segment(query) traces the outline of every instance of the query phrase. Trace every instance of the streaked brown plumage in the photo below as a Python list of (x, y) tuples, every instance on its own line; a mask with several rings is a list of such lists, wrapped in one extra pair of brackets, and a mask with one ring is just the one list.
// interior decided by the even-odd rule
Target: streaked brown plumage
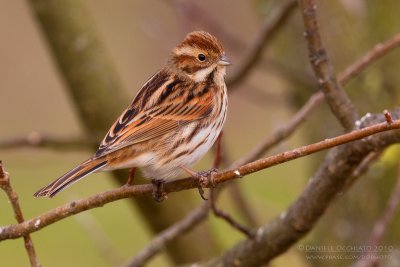
[(183, 167), (189, 167), (199, 160), (212, 146), (222, 129), (226, 117), (227, 105), (227, 93), (224, 79), (225, 73), (225, 66), (230, 64), (220, 43), (214, 36), (202, 31), (189, 33), (182, 42), (174, 49), (170, 59), (165, 67), (148, 80), (137, 94), (130, 105), (112, 126), (94, 156), (35, 193), (35, 196), (53, 196), (73, 183), (94, 172), (126, 168), (139, 167), (147, 178), (157, 181), (164, 181), (177, 178)]

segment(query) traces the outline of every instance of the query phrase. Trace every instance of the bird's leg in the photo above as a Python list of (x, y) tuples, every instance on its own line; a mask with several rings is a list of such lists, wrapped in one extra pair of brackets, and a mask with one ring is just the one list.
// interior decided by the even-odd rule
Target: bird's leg
[(153, 185), (153, 190), (152, 195), (155, 200), (155, 201), (160, 202), (167, 198), (167, 194), (164, 190), (163, 185), (164, 187), (164, 181), (160, 180), (151, 180), (151, 182)]
[(131, 186), (133, 183), (134, 178), (135, 174), (135, 172), (136, 168), (134, 167), (132, 168), (131, 168), (129, 172), (128, 179), (125, 185), (127, 186)]
[(207, 171), (204, 171), (196, 172), (184, 166), (180, 166), (180, 168), (181, 168), (195, 179), (197, 180), (199, 185), (198, 190), (200, 195), (203, 200), (207, 200), (208, 199), (204, 196), (204, 192), (203, 188), (204, 188), (210, 185), (214, 188), (214, 182), (212, 178), (212, 174), (217, 172), (219, 170), (215, 168), (213, 168)]

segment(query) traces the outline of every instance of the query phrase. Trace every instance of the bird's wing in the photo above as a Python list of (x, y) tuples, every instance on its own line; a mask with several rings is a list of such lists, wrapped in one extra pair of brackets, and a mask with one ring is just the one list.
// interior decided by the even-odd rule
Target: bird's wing
[[(101, 157), (127, 146), (153, 139), (172, 131), (188, 123), (208, 116), (211, 112), (213, 107), (212, 103), (213, 99), (209, 88), (204, 85), (204, 90), (197, 90), (198, 94), (193, 96), (192, 88), (185, 88), (189, 86), (183, 81), (178, 82), (175, 80), (162, 79), (156, 73), (145, 85), (139, 92), (131, 104), (123, 113), (113, 125), (103, 140), (98, 150), (95, 155), (96, 158)], [(158, 82), (153, 81), (158, 79)]]

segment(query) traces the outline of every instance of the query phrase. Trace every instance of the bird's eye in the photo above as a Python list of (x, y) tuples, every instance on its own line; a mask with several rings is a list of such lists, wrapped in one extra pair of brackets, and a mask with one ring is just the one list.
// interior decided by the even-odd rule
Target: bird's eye
[(200, 61), (204, 61), (206, 58), (207, 57), (203, 54), (198, 54), (198, 58)]

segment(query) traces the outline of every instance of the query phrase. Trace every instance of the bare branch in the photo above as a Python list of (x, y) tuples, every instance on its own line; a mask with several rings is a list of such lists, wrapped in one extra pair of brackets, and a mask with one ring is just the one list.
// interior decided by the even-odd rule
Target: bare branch
[[(281, 126), (271, 134), (270, 134), (249, 152), (244, 156), (234, 163), (234, 165), (239, 166), (256, 159), (262, 156), (267, 151), (274, 146), (278, 144), (290, 136), (324, 100), (324, 94), (320, 91), (310, 96), (306, 103), (299, 109), (289, 121), (289, 122)], [(400, 46), (400, 35), (396, 35), (383, 43), (377, 45), (360, 58), (354, 62), (338, 75), (338, 81), (343, 85), (347, 84), (352, 79), (358, 75), (374, 62), (393, 50), (396, 47)]]
[(232, 202), (235, 206), (235, 208), (239, 211), (246, 222), (250, 227), (255, 227), (260, 225), (257, 214), (256, 215), (255, 208), (249, 201), (246, 194), (243, 192), (242, 188), (239, 184), (239, 181), (235, 181), (231, 183), (230, 183), (228, 188), (230, 199), (231, 197)]
[(215, 216), (223, 219), (224, 220), (234, 228), (244, 234), (249, 238), (253, 238), (255, 233), (250, 229), (236, 221), (232, 216), (220, 209), (216, 206), (217, 195), (218, 191), (214, 188), (211, 188), (210, 193), (209, 201), (211, 206), (211, 208)]
[[(111, 190), (83, 199), (72, 202), (56, 208), (29, 220), (15, 225), (0, 227), (0, 240), (20, 238), (20, 237), (39, 230), (55, 222), (86, 210), (102, 206), (108, 203), (121, 199), (136, 196), (151, 195), (153, 188), (149, 183), (144, 185), (124, 186)], [(245, 176), (251, 173), (301, 157), (326, 149), (364, 138), (371, 135), (400, 128), (400, 120), (395, 119), (391, 125), (385, 122), (374, 125), (332, 138), (315, 143), (252, 162), (230, 170), (222, 171), (211, 176), (213, 181), (206, 186), (208, 187)], [(166, 193), (181, 191), (186, 189), (197, 188), (199, 185), (197, 179), (190, 178), (186, 178), (166, 183), (164, 189)], [(368, 139), (362, 143), (367, 144)], [(394, 134), (395, 137), (399, 137), (400, 135)], [(396, 117), (398, 116), (396, 111)]]
[[(290, 246), (310, 231), (319, 218), (322, 216), (325, 210), (338, 193), (342, 190), (346, 183), (347, 178), (351, 175), (353, 171), (360, 163), (371, 151), (380, 150), (391, 144), (400, 142), (400, 136), (399, 131), (391, 132), (369, 137), (365, 139), (332, 149), (327, 155), (324, 162), (320, 168), (310, 180), (303, 192), (295, 202), (291, 204), (287, 211), (282, 213), (279, 217), (258, 229), (256, 238), (251, 240), (245, 240), (237, 244), (226, 252), (220, 257), (216, 258), (205, 264), (198, 264), (198, 266), (233, 266), (238, 263), (244, 266), (258, 266), (267, 264), (270, 260), (287, 250)], [(370, 115), (363, 120), (363, 124), (368, 124), (384, 120), (383, 115), (379, 116)], [(400, 110), (397, 110), (396, 117), (398, 118)]]
[(400, 45), (400, 34), (398, 34), (383, 43), (376, 44), (373, 49), (372, 49), (356, 62), (352, 64), (347, 68), (340, 74), (338, 76), (338, 80), (343, 84), (347, 83), (351, 79), (358, 75), (368, 66), (374, 61), (380, 58)]
[(336, 78), (334, 72), (333, 66), (329, 59), (327, 52), (322, 43), (321, 37), (319, 33), (318, 24), (316, 16), (316, 5), (314, 0), (299, 0), (302, 15), (305, 29), (305, 37), (308, 47), (310, 61), (320, 88), (324, 94), (329, 105), (333, 113), (347, 131), (352, 131), (354, 124), (358, 117), (358, 112)]
[(241, 51), (245, 48), (245, 44), (238, 38), (234, 34), (230, 33), (229, 29), (223, 26), (210, 12), (209, 8), (204, 8), (199, 4), (200, 2), (181, 0), (171, 0), (166, 2), (172, 5), (178, 12), (182, 19), (180, 24), (186, 32), (196, 28), (195, 24), (199, 25), (203, 28), (207, 29), (209, 32), (213, 33), (221, 39), (232, 48), (237, 51)]
[(297, 129), (300, 124), (304, 122), (314, 109), (323, 101), (324, 97), (322, 93), (314, 93), (309, 99), (293, 117), (291, 118), (289, 122), (281, 126), (271, 134), (269, 135), (262, 141), (252, 150), (233, 164), (235, 166), (240, 166), (257, 158), (263, 155), (267, 150), (276, 145), (288, 137)]
[(96, 219), (90, 212), (85, 212), (87, 213), (82, 213), (77, 216), (74, 216), (74, 219), (83, 227), (91, 241), (94, 247), (97, 251), (99, 256), (109, 263), (110, 266), (120, 266), (124, 259), (115, 246), (113, 246), (112, 241), (108, 237), (98, 221)]
[(53, 136), (41, 133), (35, 131), (30, 133), (25, 136), (16, 137), (6, 140), (0, 140), (0, 149), (11, 149), (23, 147), (42, 147), (54, 149), (64, 149), (62, 150), (70, 149), (74, 150), (83, 149), (88, 150), (93, 148), (95, 144), (87, 138), (66, 138)]
[(239, 66), (227, 80), (227, 85), (232, 89), (234, 85), (238, 83), (246, 77), (249, 73), (253, 66), (255, 66), (261, 59), (263, 50), (267, 43), (271, 40), (274, 35), (285, 23), (296, 6), (296, 0), (287, 0), (281, 7), (272, 14), (274, 14), (271, 18), (267, 18), (262, 26), (260, 31), (253, 44), (248, 51), (246, 55)]
[[(381, 242), (383, 236), (389, 224), (392, 220), (395, 214), (397, 209), (400, 202), (400, 163), (398, 166), (397, 181), (394, 189), (390, 197), (385, 210), (382, 216), (375, 224), (373, 228), (372, 233), (368, 242), (368, 245), (374, 248), (378, 246)], [(357, 262), (354, 266), (357, 267), (370, 267), (379, 265), (379, 257), (375, 257), (376, 251), (372, 250), (368, 251), (368, 255)]]
[[(18, 197), (17, 193), (13, 190), (11, 186), (9, 174), (4, 170), (3, 165), (1, 160), (0, 163), (0, 188), (4, 190), (10, 202), (14, 212), (16, 219), (18, 223), (24, 223), (24, 218), (19, 204)], [(39, 267), (41, 266), (39, 262), (37, 257), (32, 239), (29, 234), (23, 235), (25, 248), (27, 252), (29, 259), (31, 267)]]
[(379, 159), (383, 151), (384, 150), (379, 150), (381, 151), (373, 151), (368, 154), (360, 163), (354, 170), (350, 176), (347, 180), (345, 185), (343, 189), (343, 191), (347, 191), (358, 179), (361, 175), (365, 174), (369, 169), (371, 165)]
[(183, 219), (177, 223), (173, 225), (164, 231), (160, 232), (146, 247), (131, 260), (128, 262), (127, 267), (137, 267), (141, 266), (164, 248), (166, 244), (170, 241), (174, 239), (178, 236), (189, 231), (194, 227), (201, 221), (207, 218), (209, 210), (209, 206), (208, 202), (204, 202), (203, 204), (191, 212)]

